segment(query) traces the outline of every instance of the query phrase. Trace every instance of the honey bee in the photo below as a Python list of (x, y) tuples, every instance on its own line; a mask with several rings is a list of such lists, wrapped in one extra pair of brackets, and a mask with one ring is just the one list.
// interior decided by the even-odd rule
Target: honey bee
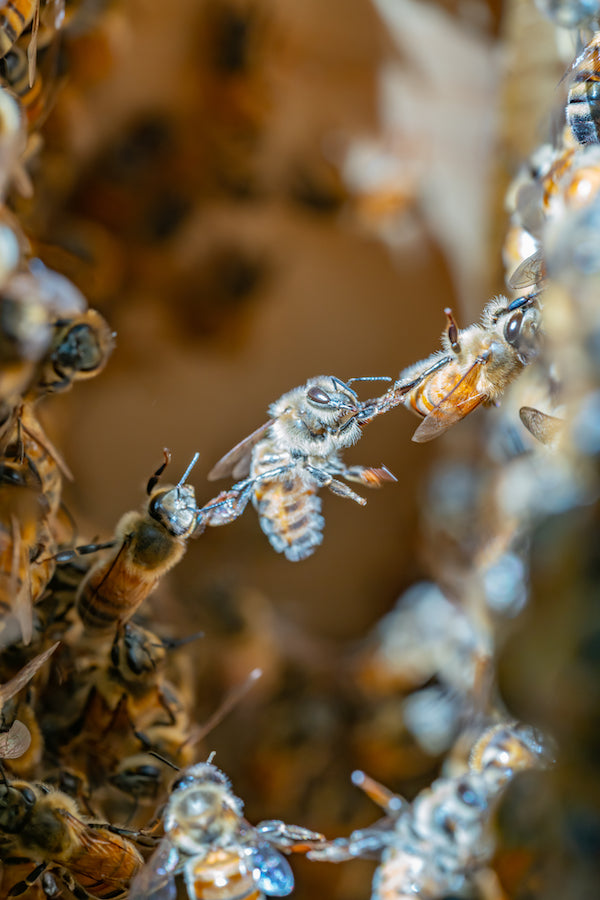
[[(190, 721), (185, 704), (176, 688), (165, 678), (166, 646), (154, 633), (127, 622), (116, 634), (107, 659), (92, 662), (90, 670), (79, 673), (78, 681), (83, 682), (87, 695), (82, 710), (69, 730), (78, 732), (66, 749), (69, 758), (73, 759), (83, 752), (83, 767), (89, 762), (89, 776), (92, 788), (101, 784), (106, 773), (116, 786), (139, 799), (146, 791), (139, 792), (140, 780), (147, 783), (149, 771), (155, 760), (130, 759), (139, 756), (140, 747), (151, 748), (187, 764), (190, 760), (191, 748), (185, 747), (190, 734)], [(162, 770), (153, 789), (155, 798), (162, 781)], [(64, 739), (60, 736), (57, 743), (62, 744)]]
[(13, 461), (0, 462), (0, 605), (2, 637), (5, 643), (11, 643), (12, 620), (17, 621), (25, 645), (31, 641), (33, 631), (32, 614), (32, 605), (39, 597), (53, 573), (55, 562), (53, 558), (54, 540), (48, 523), (49, 507), (43, 494), (37, 474), (26, 465), (20, 465)]
[(383, 396), (364, 405), (373, 416), (402, 403), (424, 419), (411, 438), (417, 442), (429, 441), (466, 416), (481, 404), (490, 405), (498, 401), (506, 388), (537, 355), (540, 327), (540, 309), (536, 296), (524, 296), (510, 302), (503, 296), (489, 302), (483, 312), (481, 324), (475, 324), (463, 330), (458, 329), (450, 309), (445, 310), (449, 325), (442, 335), (443, 349), (405, 370)]
[(411, 804), (359, 771), (353, 773), (352, 781), (386, 812), (386, 817), (373, 826), (355, 832), (348, 838), (333, 841), (327, 846), (309, 851), (309, 858), (336, 861), (381, 853), (381, 863), (374, 877), (372, 900), (388, 900), (393, 897), (403, 900), (416, 896), (429, 900), (464, 891), (475, 872), (490, 864), (494, 847), (489, 825), (492, 813), (501, 790), (515, 772), (527, 768), (544, 766), (546, 747), (531, 727), (503, 724), (487, 730), (474, 747), (469, 771), (454, 777), (439, 778), (429, 787), (420, 792)]
[(40, 0), (6, 0), (0, 9), (0, 58), (8, 53), (25, 29), (33, 22), (39, 7)]
[(39, 259), (32, 259), (28, 265), (34, 275), (39, 289), (53, 313), (52, 326), (53, 330), (49, 348), (38, 363), (37, 369), (27, 395), (28, 400), (32, 400), (44, 395), (69, 389), (75, 381), (94, 377), (102, 371), (114, 347), (114, 335), (106, 322), (98, 312), (88, 308), (84, 297), (68, 279), (48, 268)]
[(18, 99), (27, 120), (27, 124), (30, 131), (40, 126), (49, 110), (50, 87), (52, 83), (51, 78), (47, 84), (38, 67), (32, 83), (30, 79), (30, 66), (27, 52), (19, 42), (13, 45), (0, 61), (0, 75), (1, 83), (14, 93)]
[(0, 785), (0, 836), (10, 849), (38, 863), (28, 877), (11, 889), (12, 896), (24, 893), (49, 868), (64, 869), (75, 882), (74, 890), (82, 889), (87, 897), (110, 898), (125, 897), (130, 881), (142, 867), (143, 858), (131, 842), (111, 826), (85, 821), (81, 818), (75, 801), (63, 792), (50, 790), (46, 785), (17, 780), (9, 782), (5, 779)]
[(26, 724), (16, 717), (8, 707), (11, 701), (36, 674), (58, 647), (58, 641), (49, 648), (33, 658), (11, 679), (0, 686), (0, 758), (14, 760), (24, 755), (30, 747), (32, 739), (31, 731)]
[(265, 821), (254, 827), (243, 818), (243, 803), (233, 792), (226, 776), (210, 762), (197, 764), (183, 771), (173, 785), (164, 815), (164, 837), (153, 855), (131, 885), (129, 900), (143, 900), (151, 896), (156, 900), (165, 900), (175, 895), (175, 877), (182, 872), (190, 900), (258, 900), (264, 896), (285, 896), (293, 890), (294, 880), (292, 871), (282, 852), (305, 851), (324, 842), (323, 836), (298, 826), (290, 826), (278, 821)]
[(358, 465), (348, 467), (339, 458), (340, 451), (356, 443), (361, 436), (361, 417), (364, 408), (349, 382), (345, 383), (332, 376), (319, 376), (283, 395), (269, 409), (271, 419), (228, 452), (209, 473), (209, 479), (214, 480), (231, 474), (235, 477), (249, 475), (199, 509), (200, 522), (214, 526), (226, 524), (241, 515), (250, 499), (258, 512), (260, 525), (276, 552), (283, 552), (287, 559), (294, 561), (308, 558), (322, 541), (324, 522), (318, 490), (323, 487), (362, 506), (367, 501), (340, 481), (339, 477), (371, 487), (379, 487), (383, 482), (396, 480), (386, 467), (369, 468)]
[(590, 41), (574, 63), (571, 75), (571, 83), (568, 93), (566, 111), (566, 118), (574, 137), (579, 144), (600, 143), (599, 123), (600, 125), (599, 91), (598, 87), (600, 71), (600, 31), (596, 31)]
[(77, 599), (77, 610), (85, 628), (95, 634), (108, 633), (129, 619), (155, 587), (163, 575), (179, 562), (185, 553), (187, 541), (197, 529), (197, 510), (193, 486), (184, 482), (199, 457), (196, 453), (177, 486), (155, 487), (170, 459), (170, 453), (165, 450), (165, 460), (149, 480), (147, 487), (148, 501), (143, 512), (132, 511), (125, 514), (117, 525), (114, 539), (103, 545), (88, 545), (63, 554), (62, 559), (77, 553), (90, 553), (102, 548), (113, 548), (109, 556), (92, 567), (82, 584)]
[(543, 14), (561, 28), (582, 28), (591, 21), (597, 19), (600, 15), (600, 3), (596, 0), (535, 0), (536, 6)]

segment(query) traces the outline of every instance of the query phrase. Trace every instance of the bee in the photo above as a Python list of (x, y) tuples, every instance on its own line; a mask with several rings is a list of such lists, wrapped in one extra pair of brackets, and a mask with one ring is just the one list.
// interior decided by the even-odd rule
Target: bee
[(103, 545), (88, 545), (62, 554), (60, 558), (67, 558), (73, 554), (94, 552), (102, 548), (112, 548), (112, 552), (90, 569), (79, 590), (77, 600), (77, 610), (86, 630), (96, 635), (110, 632), (130, 618), (155, 587), (163, 575), (181, 560), (186, 550), (187, 541), (197, 529), (197, 510), (194, 489), (185, 480), (198, 459), (197, 452), (177, 485), (157, 488), (157, 483), (170, 460), (170, 453), (165, 450), (165, 460), (149, 480), (147, 487), (148, 501), (143, 512), (132, 511), (125, 514), (117, 525), (114, 539)]
[(492, 813), (501, 790), (517, 770), (544, 766), (546, 748), (532, 728), (504, 723), (486, 730), (473, 749), (469, 771), (456, 776), (436, 779), (430, 787), (421, 791), (411, 804), (360, 771), (353, 772), (352, 781), (385, 811), (386, 817), (374, 825), (310, 851), (309, 858), (336, 861), (381, 853), (381, 863), (374, 877), (372, 900), (387, 900), (392, 897), (404, 900), (416, 896), (429, 900), (462, 891), (476, 871), (490, 864), (494, 848), (489, 826)]
[(0, 9), (0, 57), (5, 56), (11, 49), (24, 30), (33, 22), (39, 7), (40, 0), (6, 0)]
[(285, 896), (293, 890), (294, 880), (292, 871), (282, 852), (305, 851), (324, 842), (323, 836), (297, 826), (290, 826), (278, 821), (265, 821), (254, 827), (243, 818), (243, 802), (234, 795), (228, 777), (210, 762), (196, 764), (183, 771), (173, 785), (164, 815), (164, 837), (153, 855), (132, 884), (129, 895), (130, 900), (143, 900), (150, 896), (157, 899), (175, 896), (175, 877), (182, 872), (190, 900), (258, 900), (264, 896)]
[(590, 41), (579, 56), (574, 62), (571, 77), (571, 84), (567, 95), (566, 118), (576, 142), (583, 145), (591, 143), (596, 144), (600, 142), (600, 31), (596, 31)]
[(65, 277), (46, 267), (39, 259), (32, 259), (29, 265), (41, 292), (54, 314), (52, 321), (52, 335), (48, 351), (39, 361), (33, 381), (27, 394), (27, 399), (32, 400), (47, 394), (68, 390), (75, 381), (94, 377), (102, 371), (114, 347), (114, 335), (105, 320), (96, 310), (88, 309), (86, 300), (76, 287)]
[(19, 693), (36, 674), (58, 647), (58, 641), (49, 648), (33, 658), (11, 679), (0, 686), (0, 758), (13, 760), (23, 756), (28, 750), (32, 741), (31, 731), (24, 722), (17, 718), (9, 707), (15, 695)]
[(413, 441), (424, 442), (435, 438), (471, 412), (482, 403), (489, 405), (496, 403), (508, 386), (537, 355), (540, 329), (540, 309), (536, 296), (522, 296), (510, 302), (503, 296), (489, 302), (484, 310), (481, 323), (459, 331), (450, 308), (445, 310), (449, 325), (442, 335), (443, 348), (424, 360), (404, 370), (385, 394), (364, 406), (373, 416), (401, 404), (423, 417), (423, 421), (412, 436)]
[[(150, 770), (139, 771), (140, 766), (152, 766), (155, 760), (132, 761), (131, 757), (139, 755), (139, 749), (148, 747), (188, 764), (192, 747), (186, 748), (191, 725), (185, 704), (176, 688), (165, 678), (166, 644), (151, 632), (131, 623), (127, 623), (117, 631), (107, 659), (92, 662), (89, 671), (79, 673), (78, 680), (85, 685), (86, 697), (82, 709), (68, 730), (75, 738), (65, 748), (70, 759), (83, 755), (82, 766), (88, 764), (91, 787), (96, 787), (104, 781), (104, 775), (115, 776), (114, 785), (137, 797), (139, 784), (136, 774), (146, 781)], [(162, 770), (153, 789), (155, 797), (162, 780)], [(64, 744), (64, 735), (56, 737), (58, 746)]]
[(11, 619), (17, 620), (24, 644), (30, 643), (33, 631), (32, 614), (32, 605), (40, 596), (53, 573), (55, 562), (53, 558), (54, 540), (48, 521), (49, 507), (41, 489), (39, 475), (25, 464), (21, 465), (14, 461), (0, 462), (0, 611), (2, 618), (3, 641), (11, 643)]
[(128, 885), (143, 864), (143, 858), (132, 842), (110, 826), (83, 820), (73, 799), (61, 791), (54, 791), (44, 785), (17, 780), (5, 781), (0, 784), (0, 835), (9, 845), (10, 849), (38, 863), (28, 877), (11, 889), (13, 896), (23, 893), (40, 878), (47, 868), (63, 868), (86, 895), (96, 898), (114, 898), (126, 896)]
[(287, 559), (294, 561), (308, 558), (322, 541), (324, 522), (318, 490), (323, 487), (362, 506), (367, 502), (341, 481), (339, 477), (371, 487), (379, 487), (383, 482), (396, 480), (386, 467), (369, 468), (358, 465), (348, 467), (339, 458), (340, 451), (356, 443), (361, 436), (361, 416), (364, 408), (349, 382), (345, 383), (332, 376), (319, 376), (283, 395), (269, 409), (271, 419), (228, 452), (208, 474), (211, 481), (231, 474), (235, 477), (248, 476), (217, 496), (199, 511), (200, 522), (214, 526), (226, 524), (241, 515), (250, 499), (258, 512), (260, 525), (275, 551), (284, 553)]
[(597, 20), (600, 15), (600, 3), (596, 0), (535, 0), (536, 6), (544, 15), (561, 28), (581, 28), (589, 24), (591, 20)]

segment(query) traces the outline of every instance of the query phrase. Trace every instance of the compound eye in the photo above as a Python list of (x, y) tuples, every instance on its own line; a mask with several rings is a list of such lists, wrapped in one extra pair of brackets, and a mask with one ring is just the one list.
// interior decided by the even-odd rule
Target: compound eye
[(523, 316), (521, 312), (518, 312), (510, 318), (504, 329), (504, 334), (506, 341), (510, 344), (514, 344), (519, 336)]
[(331, 402), (329, 396), (326, 392), (321, 389), (317, 387), (313, 387), (308, 390), (307, 394), (307, 398), (313, 402), (322, 405), (327, 405)]

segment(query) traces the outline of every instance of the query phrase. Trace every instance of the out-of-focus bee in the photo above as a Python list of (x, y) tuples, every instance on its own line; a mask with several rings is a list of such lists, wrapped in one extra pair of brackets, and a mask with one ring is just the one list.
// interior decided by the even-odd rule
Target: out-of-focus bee
[(197, 764), (182, 772), (175, 782), (164, 815), (164, 836), (154, 854), (133, 882), (129, 896), (130, 900), (145, 900), (149, 897), (164, 898), (175, 896), (175, 877), (182, 872), (190, 900), (259, 900), (263, 896), (285, 896), (293, 890), (294, 880), (292, 871), (282, 852), (303, 852), (324, 842), (323, 836), (298, 826), (290, 826), (278, 821), (265, 821), (254, 827), (243, 818), (243, 802), (233, 794), (229, 780), (218, 768), (209, 762)]
[(283, 552), (287, 559), (294, 561), (309, 557), (322, 541), (324, 522), (318, 490), (324, 487), (363, 506), (367, 501), (340, 481), (339, 477), (371, 487), (379, 487), (383, 482), (397, 480), (386, 468), (369, 468), (358, 465), (348, 467), (340, 459), (340, 451), (356, 443), (361, 436), (361, 418), (363, 406), (349, 383), (343, 382), (332, 376), (319, 376), (283, 395), (269, 409), (271, 419), (228, 452), (209, 473), (209, 479), (214, 480), (231, 474), (235, 477), (249, 475), (200, 509), (200, 522), (214, 526), (226, 524), (241, 515), (250, 499), (258, 512), (260, 525), (276, 552)]
[(53, 332), (48, 351), (39, 362), (33, 381), (27, 394), (28, 399), (34, 399), (49, 393), (67, 390), (75, 381), (94, 377), (102, 371), (114, 346), (114, 336), (107, 323), (97, 311), (87, 308), (87, 302), (79, 291), (68, 279), (43, 265), (39, 259), (33, 259), (29, 265), (41, 292), (53, 314), (52, 322)]
[(11, 679), (0, 687), (0, 758), (14, 760), (24, 755), (28, 750), (32, 741), (32, 734), (26, 723), (17, 718), (18, 711), (10, 708), (11, 701), (35, 675), (57, 648), (58, 642), (32, 659)]
[(561, 28), (579, 28), (584, 26), (600, 16), (600, 3), (596, 0), (535, 0), (536, 7), (548, 18)]
[(8, 53), (22, 33), (33, 21), (39, 8), (40, 0), (5, 0), (0, 10), (0, 56), (4, 56)]
[(417, 895), (425, 900), (430, 900), (463, 890), (475, 872), (490, 863), (493, 851), (493, 842), (489, 827), (491, 813), (499, 792), (516, 771), (545, 765), (546, 748), (532, 728), (504, 724), (487, 729), (475, 746), (469, 771), (455, 777), (441, 778), (419, 793), (411, 805), (360, 771), (352, 774), (353, 782), (385, 810), (386, 817), (369, 828), (354, 832), (349, 838), (332, 841), (328, 846), (309, 851), (309, 858), (336, 861), (381, 853), (381, 863), (374, 877), (372, 900), (387, 900), (392, 897), (404, 900)]
[(92, 663), (91, 670), (78, 673), (77, 682), (83, 682), (86, 693), (83, 707), (68, 731), (75, 736), (65, 747), (65, 736), (58, 737), (58, 750), (87, 770), (91, 788), (96, 789), (108, 779), (118, 788), (134, 797), (136, 801), (155, 800), (163, 784), (165, 768), (156, 766), (156, 760), (139, 752), (143, 748), (148, 748), (186, 765), (191, 761), (193, 748), (190, 742), (191, 725), (186, 706), (178, 690), (165, 677), (166, 645), (154, 633), (128, 622), (117, 632), (108, 656)]
[(109, 826), (83, 821), (74, 800), (62, 792), (51, 790), (44, 785), (21, 781), (5, 781), (0, 786), (0, 836), (10, 847), (11, 855), (20, 854), (38, 863), (26, 879), (11, 890), (14, 895), (25, 892), (48, 868), (61, 867), (75, 882), (74, 889), (81, 888), (89, 896), (96, 898), (115, 898), (125, 896), (130, 882), (144, 862), (140, 853), (130, 841)]
[(32, 605), (39, 597), (52, 575), (55, 564), (52, 554), (54, 547), (54, 539), (48, 523), (49, 505), (42, 491), (39, 476), (24, 462), (10, 461), (0, 464), (0, 611), (3, 617), (0, 626), (5, 633), (3, 637), (6, 643), (11, 643), (12, 620), (16, 620), (24, 643), (28, 644), (31, 640), (33, 630), (32, 619)]
[(498, 297), (488, 303), (483, 312), (481, 324), (475, 324), (463, 330), (458, 329), (450, 309), (445, 310), (448, 321), (448, 328), (442, 335), (443, 348), (424, 360), (404, 370), (394, 384), (379, 398), (364, 405), (376, 415), (402, 403), (424, 419), (413, 435), (413, 440), (419, 442), (429, 441), (463, 418), (481, 404), (490, 405), (498, 401), (507, 387), (537, 355), (540, 335), (540, 309), (536, 296), (518, 297), (510, 303), (505, 297)]
[(578, 144), (600, 143), (600, 31), (597, 31), (579, 56), (575, 61), (571, 75), (571, 83), (568, 94), (566, 113), (567, 121)]
[(155, 587), (163, 575), (179, 562), (185, 553), (187, 541), (197, 529), (197, 511), (194, 488), (184, 482), (199, 457), (196, 453), (177, 486), (155, 487), (170, 459), (170, 454), (165, 450), (165, 460), (149, 480), (147, 487), (148, 501), (143, 512), (132, 511), (125, 514), (117, 524), (114, 540), (105, 545), (89, 545), (70, 551), (70, 555), (91, 552), (107, 547), (114, 548), (108, 556), (93, 566), (81, 586), (77, 600), (77, 610), (86, 629), (95, 634), (108, 633), (129, 619)]

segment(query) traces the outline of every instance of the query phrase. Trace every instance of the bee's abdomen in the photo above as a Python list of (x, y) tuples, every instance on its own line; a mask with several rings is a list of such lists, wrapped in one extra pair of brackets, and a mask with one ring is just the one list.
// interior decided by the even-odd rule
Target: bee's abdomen
[(321, 502), (314, 487), (308, 486), (296, 477), (281, 481), (261, 482), (255, 488), (254, 503), (258, 512), (261, 527), (276, 552), (284, 553), (288, 560), (297, 561), (310, 556), (323, 540), (324, 519), (320, 513)]
[(145, 579), (141, 581), (136, 577), (136, 573), (118, 559), (103, 564), (97, 568), (92, 570), (88, 578), (83, 582), (77, 602), (77, 611), (86, 629), (96, 633), (111, 631), (119, 621), (126, 621), (133, 614), (154, 585), (154, 579)]
[(589, 44), (582, 61), (577, 67), (572, 78), (573, 83), (569, 91), (566, 112), (567, 120), (578, 143), (583, 144), (600, 142), (600, 42), (597, 34)]

